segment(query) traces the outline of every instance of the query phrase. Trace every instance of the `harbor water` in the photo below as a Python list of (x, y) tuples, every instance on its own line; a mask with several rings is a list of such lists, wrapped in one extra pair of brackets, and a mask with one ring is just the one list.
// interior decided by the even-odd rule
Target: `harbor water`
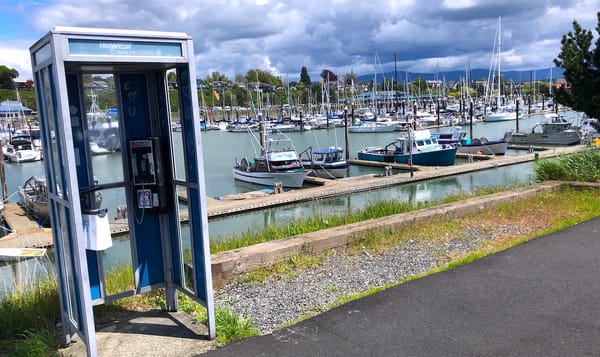
[[(289, 205), (209, 220), (210, 240), (222, 239), (242, 232), (259, 230), (270, 225), (280, 225), (314, 216), (342, 215), (382, 200), (395, 200), (412, 203), (438, 200), (456, 193), (469, 193), (486, 186), (507, 186), (533, 182), (533, 163), (526, 163), (442, 178), (310, 202)], [(264, 188), (234, 181), (232, 173), (232, 166), (236, 158), (252, 157), (257, 146), (250, 134), (222, 131), (202, 132), (202, 139), (207, 197), (217, 197), (229, 194), (246, 192)], [(310, 147), (338, 146), (345, 147), (344, 128), (337, 128), (288, 133), (298, 152)], [(17, 188), (31, 175), (44, 175), (43, 161), (34, 163), (6, 164), (5, 168), (10, 202), (18, 202)], [(24, 272), (38, 274), (52, 269), (47, 262), (38, 267), (30, 261), (18, 263), (0, 263), (0, 296)], [(93, 156), (93, 168), (99, 183), (122, 181), (122, 169), (114, 169), (122, 166), (120, 153)], [(358, 151), (363, 147), (384, 145), (394, 140), (398, 132), (385, 133), (352, 133), (349, 137), (350, 158), (355, 158)], [(130, 263), (130, 242), (126, 239), (114, 240), (114, 245), (104, 253), (104, 267)], [(478, 123), (472, 127), (474, 137), (486, 137), (491, 140), (502, 138), (505, 132), (515, 128), (515, 121), (504, 122)], [(104, 190), (102, 207), (108, 208), (111, 215), (116, 215), (116, 207), (125, 204), (124, 190)], [(373, 173), (382, 174), (381, 169), (351, 165), (349, 176), (354, 176)], [(536, 115), (519, 120), (520, 130), (529, 130), (544, 117)], [(578, 119), (576, 112), (566, 112), (565, 117), (575, 123)], [(180, 132), (173, 132), (175, 147), (181, 142)], [(513, 155), (518, 153), (510, 150), (506, 155)], [(470, 127), (463, 127), (468, 133)], [(441, 127), (441, 131), (451, 129)]]

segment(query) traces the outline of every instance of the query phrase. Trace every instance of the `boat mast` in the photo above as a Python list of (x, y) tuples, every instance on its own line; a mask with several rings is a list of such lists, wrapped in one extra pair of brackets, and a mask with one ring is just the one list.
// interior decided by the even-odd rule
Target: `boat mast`
[(500, 79), (501, 75), (501, 26), (501, 18), (499, 15), (498, 22), (498, 84), (497, 105), (497, 109), (495, 110), (499, 110), (501, 101), (501, 83)]

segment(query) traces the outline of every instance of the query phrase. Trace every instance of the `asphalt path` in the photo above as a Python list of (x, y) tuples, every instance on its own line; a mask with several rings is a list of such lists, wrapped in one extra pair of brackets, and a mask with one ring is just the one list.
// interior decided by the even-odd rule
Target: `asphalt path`
[(354, 301), (287, 328), (269, 334), (236, 341), (204, 354), (210, 356), (600, 356), (600, 217), (520, 245), (451, 270), (421, 278)]

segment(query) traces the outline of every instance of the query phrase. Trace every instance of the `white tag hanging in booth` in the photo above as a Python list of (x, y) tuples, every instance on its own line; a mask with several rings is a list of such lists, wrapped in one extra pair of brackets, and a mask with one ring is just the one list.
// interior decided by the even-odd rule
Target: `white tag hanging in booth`
[(97, 213), (91, 214), (83, 214), (83, 228), (86, 239), (86, 249), (97, 251), (105, 250), (112, 247), (112, 240), (108, 216), (108, 212), (105, 208)]

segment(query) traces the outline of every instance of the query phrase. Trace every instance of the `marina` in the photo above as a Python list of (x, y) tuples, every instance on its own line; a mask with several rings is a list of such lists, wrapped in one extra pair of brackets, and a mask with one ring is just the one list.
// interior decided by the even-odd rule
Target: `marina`
[[(474, 160), (471, 156), (466, 163), (451, 166), (435, 167), (413, 165), (370, 162), (366, 162), (359, 160), (350, 160), (350, 164), (355, 165), (377, 166), (382, 170), (382, 174), (370, 174), (336, 180), (310, 178), (313, 187), (287, 191), (275, 194), (255, 193), (238, 194), (235, 198), (225, 199), (208, 198), (208, 218), (220, 218), (232, 215), (282, 206), (378, 190), (395, 186), (440, 178), (484, 170), (495, 169), (505, 166), (530, 162), (540, 158), (552, 157), (581, 150), (586, 146), (580, 145), (566, 147), (549, 149), (522, 154), (509, 156), (488, 157), (484, 160)], [(41, 227), (34, 221), (28, 217), (26, 212), (16, 203), (8, 203), (5, 208), (5, 218), (9, 229), (13, 232), (0, 239), (0, 248), (17, 248), (48, 247), (52, 245), (51, 229)], [(111, 234), (115, 236), (126, 235), (128, 227), (126, 219), (110, 220)], [(185, 222), (188, 218), (183, 210), (180, 219)], [(402, 170), (403, 173), (391, 174), (393, 169)], [(181, 196), (180, 200), (185, 201), (185, 197)]]
[[(403, 133), (395, 132), (353, 134), (347, 137), (343, 127), (330, 127), (326, 129), (286, 133), (287, 138), (300, 150), (315, 147), (329, 148), (312, 151), (311, 163), (323, 166), (328, 156), (344, 168), (334, 175), (306, 175), (302, 184), (293, 188), (276, 186), (275, 181), (262, 185), (241, 182), (232, 175), (230, 163), (240, 158), (255, 157), (252, 151), (254, 136), (219, 130), (203, 131), (202, 138), (204, 147), (208, 213), (211, 239), (218, 239), (278, 223), (283, 225), (287, 221), (337, 211), (337, 203), (342, 197), (349, 209), (357, 209), (371, 202), (397, 196), (397, 187), (413, 185), (420, 182), (510, 166), (530, 163), (538, 157), (551, 156), (580, 149), (578, 145), (566, 148), (554, 147), (548, 150), (532, 145), (511, 145), (504, 155), (488, 155), (481, 151), (470, 153), (462, 152), (460, 144), (465, 144), (464, 135), (459, 142), (455, 165), (443, 166), (436, 165), (422, 166), (415, 159), (411, 162), (367, 161), (358, 159), (357, 154), (362, 148), (395, 140)], [(27, 214), (19, 203), (27, 180), (44, 174), (43, 162), (5, 163), (8, 198), (5, 213), (7, 225), (5, 238), (0, 238), (0, 247), (47, 247), (53, 245), (46, 221), (25, 221)], [(96, 191), (98, 206), (108, 209), (112, 235), (127, 236), (125, 189), (108, 189)], [(103, 155), (92, 155), (93, 172), (100, 174), (93, 179), (108, 186), (123, 179), (120, 151), (112, 151)], [(430, 128), (431, 136), (451, 132), (469, 132), (474, 137), (495, 139), (494, 135), (512, 130), (514, 122), (479, 123), (466, 128), (458, 126)], [(524, 130), (529, 130), (545, 118), (541, 114), (522, 117), (518, 124)], [(181, 132), (174, 129), (172, 136), (177, 170), (182, 159), (177, 148), (181, 146)], [(577, 126), (581, 120), (579, 112), (561, 112), (561, 117)], [(485, 174), (475, 181), (485, 185)], [(181, 212), (181, 220), (186, 222), (185, 207)], [(186, 196), (180, 193), (179, 200), (185, 204)], [(432, 197), (415, 191), (416, 197)], [(315, 154), (322, 155), (322, 161), (315, 161)], [(301, 154), (305, 167), (311, 167)], [(349, 160), (342, 159), (347, 149)], [(343, 137), (346, 141), (346, 149), (342, 148)], [(519, 180), (529, 180), (525, 175)]]

